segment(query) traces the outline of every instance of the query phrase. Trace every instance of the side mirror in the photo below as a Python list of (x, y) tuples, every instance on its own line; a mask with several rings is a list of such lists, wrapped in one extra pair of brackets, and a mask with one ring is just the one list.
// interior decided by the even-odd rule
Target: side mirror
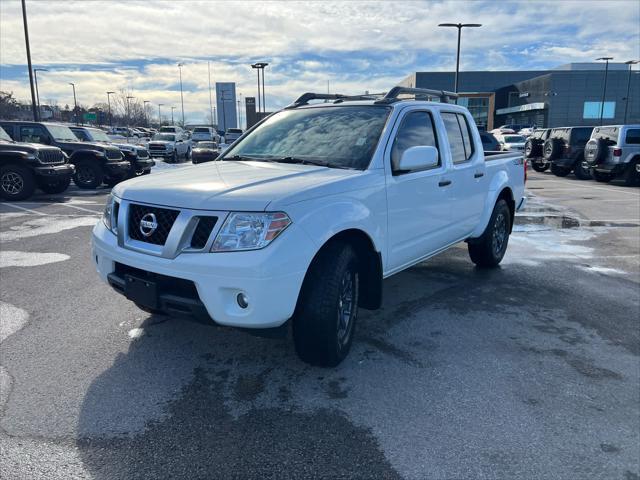
[(413, 146), (404, 151), (397, 165), (394, 165), (394, 172), (402, 172), (431, 169), (438, 166), (439, 162), (439, 154), (438, 149), (432, 146)]

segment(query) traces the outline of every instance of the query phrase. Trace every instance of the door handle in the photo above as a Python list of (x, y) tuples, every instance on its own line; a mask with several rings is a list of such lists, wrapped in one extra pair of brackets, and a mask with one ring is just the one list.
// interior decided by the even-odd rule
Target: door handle
[(452, 182), (449, 180), (442, 180), (444, 181), (440, 181), (438, 184), (439, 187), (442, 187), (450, 185)]
[(474, 178), (480, 178), (484, 176), (484, 173), (480, 172), (478, 172), (474, 174)]

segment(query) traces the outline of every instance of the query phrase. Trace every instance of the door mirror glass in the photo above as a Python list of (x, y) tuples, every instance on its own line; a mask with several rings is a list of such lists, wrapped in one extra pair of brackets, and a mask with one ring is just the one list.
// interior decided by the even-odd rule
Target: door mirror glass
[(437, 167), (439, 164), (439, 153), (436, 147), (430, 146), (415, 146), (407, 149), (403, 152), (396, 170), (399, 172), (404, 172), (429, 169)]

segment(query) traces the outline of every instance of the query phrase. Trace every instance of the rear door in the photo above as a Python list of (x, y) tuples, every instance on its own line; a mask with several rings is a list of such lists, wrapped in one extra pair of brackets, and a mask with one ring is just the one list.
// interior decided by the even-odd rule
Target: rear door
[[(387, 169), (388, 241), (388, 259), (385, 271), (393, 272), (448, 245), (450, 217), (446, 175), (447, 169), (446, 156), (442, 155), (436, 129), (433, 112), (426, 108), (410, 107), (396, 124), (385, 152), (385, 162)], [(426, 170), (399, 172), (395, 169), (403, 152), (413, 146), (432, 146), (438, 148), (440, 152), (438, 166)]]
[(471, 233), (477, 226), (484, 210), (486, 195), (488, 188), (486, 173), (486, 167), (483, 152), (476, 148), (473, 136), (472, 121), (463, 113), (442, 111), (441, 113), (449, 146), (452, 168), (449, 175), (451, 183), (448, 187), (449, 199), (451, 210), (453, 241), (461, 239)]

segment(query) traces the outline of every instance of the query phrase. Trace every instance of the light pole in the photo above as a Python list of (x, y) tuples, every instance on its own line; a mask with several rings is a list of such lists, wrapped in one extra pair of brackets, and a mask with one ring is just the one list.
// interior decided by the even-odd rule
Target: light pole
[[(254, 69), (257, 69), (258, 75), (258, 112), (262, 111), (263, 113), (265, 110), (265, 103), (264, 80), (264, 70), (269, 64), (265, 62), (258, 62), (250, 66)], [(260, 99), (260, 72), (262, 69), (262, 105)]]
[(173, 113), (176, 108), (175, 106), (171, 106), (170, 109), (171, 107), (171, 124), (174, 125), (174, 113)]
[(238, 116), (239, 128), (243, 129), (242, 128), (243, 123), (242, 120), (242, 104), (243, 106), (242, 97), (242, 93), (239, 93), (240, 100), (239, 98), (238, 103)]
[(132, 96), (128, 96), (126, 97), (127, 103), (127, 127), (130, 127), (131, 125), (130, 106), (129, 100), (131, 99), (135, 99), (136, 98)]
[(36, 105), (36, 99), (34, 87), (34, 83), (32, 65), (31, 58), (29, 37), (28, 32), (28, 28), (26, 8), (25, 0), (22, 0), (22, 9), (24, 30), (26, 50), (29, 73), (31, 95), (32, 99), (32, 110), (34, 121), (39, 121), (38, 111)]
[(256, 111), (260, 112), (261, 110), (260, 105), (261, 101), (260, 82), (260, 68), (258, 63), (254, 64), (251, 64), (252, 69), (256, 69), (257, 73), (257, 90), (258, 92), (257, 96), (258, 104), (258, 110)]
[(162, 125), (161, 110), (162, 105), (163, 106), (165, 105), (160, 103), (158, 105), (158, 113), (159, 125), (159, 129)]
[(116, 93), (113, 91), (107, 91), (106, 94), (107, 94), (108, 104), (109, 123), (110, 127), (112, 127), (112, 115), (110, 103), (110, 95)]
[(211, 75), (210, 62), (208, 62), (208, 83), (209, 95), (210, 107), (211, 123), (211, 127), (213, 131), (214, 121), (214, 110), (212, 98), (211, 81)]
[(145, 123), (146, 125), (144, 126), (148, 127), (149, 125), (147, 110), (147, 104), (151, 103), (149, 102), (151, 101), (143, 100), (143, 104)]
[(76, 97), (75, 84), (70, 82), (69, 85), (71, 85), (73, 89), (74, 103), (74, 113), (75, 123), (78, 124), (78, 109)]
[(631, 60), (624, 63), (629, 66), (628, 79), (627, 90), (625, 102), (624, 120), (624, 124), (628, 123), (627, 122), (628, 109), (629, 103), (630, 89), (632, 73), (632, 65), (640, 63), (640, 61), (636, 60)]
[(40, 120), (42, 116), (42, 114), (40, 106), (39, 95), (37, 77), (37, 72), (39, 71), (44, 72), (48, 72), (48, 69), (36, 68), (34, 70), (33, 68), (35, 85), (36, 97), (38, 116)]
[(458, 29), (457, 47), (456, 66), (454, 85), (454, 92), (458, 94), (458, 87), (459, 67), (460, 57), (461, 35), (461, 30), (466, 27), (475, 28), (483, 26), (480, 24), (470, 23), (466, 24), (458, 23), (457, 24), (451, 23), (442, 23), (437, 26), (442, 27), (454, 27)]
[(606, 94), (607, 79), (608, 71), (608, 66), (609, 60), (613, 60), (613, 57), (600, 57), (595, 60), (600, 61), (605, 60), (605, 70), (603, 86), (602, 100), (600, 108), (600, 127), (603, 123), (603, 118), (604, 106)]
[(184, 110), (183, 89), (182, 81), (181, 68), (185, 65), (179, 62), (178, 66), (179, 70), (180, 82), (181, 100), (182, 110), (182, 127), (184, 128), (185, 123)]

